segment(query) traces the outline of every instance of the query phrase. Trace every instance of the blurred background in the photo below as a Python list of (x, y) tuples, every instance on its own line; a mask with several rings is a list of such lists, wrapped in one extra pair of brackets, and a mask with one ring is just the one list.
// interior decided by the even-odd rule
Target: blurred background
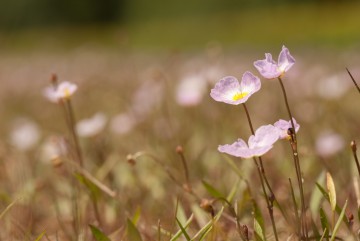
[[(352, 177), (355, 170), (348, 145), (352, 139), (359, 141), (360, 132), (358, 94), (344, 68), (348, 67), (356, 79), (360, 82), (360, 1), (330, 0), (186, 0), (180, 1), (146, 0), (13, 0), (0, 2), (0, 174), (1, 206), (5, 208), (17, 196), (24, 193), (33, 198), (23, 203), (29, 215), (31, 222), (24, 218), (24, 226), (29, 225), (29, 231), (42, 232), (44, 225), (54, 224), (47, 229), (54, 233), (57, 229), (56, 215), (50, 210), (41, 210), (51, 202), (48, 193), (61, 196), (63, 188), (56, 180), (64, 176), (52, 168), (47, 148), (67, 133), (61, 110), (43, 97), (43, 89), (48, 86), (52, 74), (57, 74), (60, 81), (69, 79), (80, 87), (72, 100), (77, 120), (93, 120), (80, 137), (86, 160), (86, 168), (95, 175), (106, 166), (102, 181), (125, 195), (119, 203), (111, 204), (108, 232), (123, 221), (117, 213), (134, 213), (138, 205), (142, 206), (145, 214), (141, 217), (153, 225), (160, 217), (173, 215), (170, 205), (148, 214), (147, 210), (153, 210), (154, 200), (165, 203), (177, 195), (173, 185), (161, 169), (151, 161), (132, 168), (126, 163), (126, 155), (145, 149), (156, 154), (169, 165), (177, 176), (182, 175), (175, 147), (180, 144), (184, 147), (195, 188), (201, 196), (205, 196), (200, 180), (209, 180), (221, 190), (229, 191), (238, 178), (225, 163), (228, 157), (217, 152), (218, 144), (231, 143), (239, 137), (247, 139), (250, 134), (244, 114), (240, 108), (215, 102), (208, 94), (220, 78), (230, 75), (240, 78), (247, 69), (259, 76), (253, 65), (253, 61), (264, 58), (264, 53), (272, 53), (275, 61), (283, 45), (287, 46), (297, 62), (284, 78), (295, 119), (300, 123), (299, 141), (303, 172), (306, 176), (308, 198), (314, 189), (313, 184), (325, 170), (331, 171), (344, 194), (340, 198), (345, 199), (352, 191)], [(287, 117), (277, 81), (262, 80), (262, 90), (249, 99), (248, 104), (255, 128)], [(294, 177), (288, 146), (280, 143), (267, 155), (265, 164), (275, 191), (286, 201), (287, 177)], [(259, 184), (251, 178), (255, 171), (249, 163), (233, 158), (257, 191)], [(66, 203), (63, 219), (71, 219)], [(14, 216), (21, 220), (24, 211), (20, 209)]]

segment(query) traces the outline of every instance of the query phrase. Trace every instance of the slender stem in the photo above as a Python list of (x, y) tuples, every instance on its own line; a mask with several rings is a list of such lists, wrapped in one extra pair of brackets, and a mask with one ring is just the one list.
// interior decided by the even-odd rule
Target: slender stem
[(183, 148), (180, 146), (179, 145), (176, 149), (176, 151), (179, 155), (184, 169), (185, 175), (185, 179), (187, 184), (189, 185), (189, 172), (185, 156), (184, 155)]
[(291, 191), (292, 200), (293, 202), (295, 215), (297, 226), (297, 234), (300, 238), (301, 235), (300, 234), (300, 220), (299, 216), (298, 211), (297, 203), (296, 203), (294, 191), (291, 179), (289, 177), (289, 183)]
[[(256, 166), (261, 183), (262, 187), (265, 197), (270, 217), (274, 234), (275, 235), (275, 239), (278, 240), (277, 231), (274, 219), (273, 212), (273, 204), (269, 199), (264, 183), (264, 179), (271, 193), (271, 197), (275, 200), (275, 196), (271, 189), (266, 177), (265, 173), (265, 169), (263, 167), (262, 161), (261, 157), (259, 157), (260, 165), (258, 163), (255, 157), (253, 159)], [(251, 119), (247, 108), (245, 103), (243, 103), (244, 110), (245, 110), (248, 121), (251, 131), (253, 135), (255, 134)]]
[(305, 240), (308, 240), (308, 233), (306, 221), (306, 214), (305, 201), (303, 188), (301, 171), (297, 149), (297, 139), (295, 126), (292, 113), (291, 112), (285, 88), (282, 79), (278, 76), (279, 83), (281, 87), (286, 107), (290, 120), (292, 128), (292, 136), (291, 140), (290, 140), (294, 159), (296, 172), (298, 180), (299, 190), (300, 188), (301, 204), (301, 223), (302, 229), (304, 232)]
[(69, 99), (65, 100), (67, 105), (69, 118), (69, 124), (70, 130), (75, 147), (75, 150), (77, 155), (78, 161), (81, 167), (83, 167), (83, 163), (81, 149), (80, 147), (78, 138), (77, 133), (75, 129), (75, 117), (71, 102), (71, 101), (72, 100)]
[(273, 230), (275, 236), (275, 240), (279, 241), (278, 240), (277, 231), (275, 222), (273, 214), (273, 205), (270, 201), (267, 193), (265, 187), (262, 173), (261, 168), (257, 162), (256, 158), (254, 156), (253, 160), (257, 168), (258, 174), (260, 179), (263, 192), (265, 196), (265, 201), (266, 199), (267, 206), (271, 221)]
[(347, 67), (346, 69), (347, 71), (354, 84), (360, 94), (360, 89), (357, 83), (352, 75), (348, 69)]
[(360, 166), (357, 155), (357, 146), (355, 141), (353, 140), (351, 143), (351, 147), (353, 154), (354, 158), (357, 168), (359, 175), (360, 177)]
[(247, 241), (249, 240), (247, 235), (244, 232), (240, 223), (239, 217), (237, 215), (234, 208), (230, 202), (225, 198), (224, 198), (221, 197), (215, 200), (216, 202), (217, 200), (225, 202), (228, 206), (230, 211), (231, 216), (232, 215), (236, 222), (237, 230), (241, 239)]

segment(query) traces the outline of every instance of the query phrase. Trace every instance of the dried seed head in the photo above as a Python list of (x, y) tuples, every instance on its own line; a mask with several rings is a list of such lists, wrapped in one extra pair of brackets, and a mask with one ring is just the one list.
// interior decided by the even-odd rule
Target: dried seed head
[(128, 155), (127, 156), (127, 162), (132, 166), (136, 165), (136, 161), (134, 157), (132, 157), (134, 156), (130, 154)]
[(182, 152), (184, 151), (182, 146), (180, 145), (179, 144), (176, 148), (176, 153), (180, 154), (184, 153)]
[(355, 140), (352, 140), (350, 145), (353, 152), (356, 152), (357, 150), (357, 146)]
[(63, 164), (63, 160), (59, 157), (56, 157), (51, 160), (53, 167), (59, 167)]
[(212, 215), (213, 218), (215, 214), (213, 206), (212, 207), (213, 202), (212, 200), (206, 199), (202, 199), (200, 205), (201, 208)]

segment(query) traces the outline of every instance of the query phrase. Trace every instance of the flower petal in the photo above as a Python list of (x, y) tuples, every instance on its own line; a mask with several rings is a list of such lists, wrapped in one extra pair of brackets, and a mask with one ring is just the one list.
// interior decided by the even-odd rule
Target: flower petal
[(259, 128), (255, 131), (255, 135), (250, 136), (248, 143), (249, 144), (249, 148), (253, 149), (261, 147), (264, 147), (271, 146), (279, 139), (280, 133), (278, 129), (272, 125), (264, 125)]
[(242, 98), (233, 98), (237, 96), (237, 94), (241, 93), (240, 83), (239, 82), (235, 77), (231, 76), (227, 76), (220, 80), (211, 91), (210, 95), (213, 99), (217, 101), (222, 102), (229, 104), (237, 105), (244, 102)]
[[(288, 121), (281, 119), (280, 120), (274, 123), (274, 125), (280, 132), (280, 139), (284, 139), (288, 137), (288, 129), (293, 127), (290, 120)], [(296, 134), (299, 131), (300, 127), (300, 126), (296, 121), (294, 117), (293, 120), (295, 128)]]
[(264, 78), (271, 79), (276, 78), (280, 76), (282, 72), (280, 71), (277, 65), (272, 59), (272, 57), (270, 53), (267, 53), (265, 54), (266, 58), (262, 60), (258, 60), (254, 62), (254, 65), (255, 67)]
[(294, 65), (295, 61), (295, 60), (291, 55), (288, 49), (284, 46), (283, 45), (282, 50), (279, 55), (278, 62), (278, 66), (279, 70), (283, 73), (286, 72)]
[(233, 156), (245, 158), (249, 158), (253, 156), (253, 151), (250, 149), (249, 148), (244, 140), (240, 139), (237, 140), (237, 141), (229, 145), (229, 144), (223, 145), (219, 145), (218, 149), (220, 151), (218, 152), (226, 153)]
[(253, 93), (254, 93), (260, 90), (261, 86), (261, 82), (259, 78), (248, 71), (246, 71), (243, 75), (242, 80), (240, 84), (240, 87), (243, 92), (245, 92), (249, 93), (248, 99)]

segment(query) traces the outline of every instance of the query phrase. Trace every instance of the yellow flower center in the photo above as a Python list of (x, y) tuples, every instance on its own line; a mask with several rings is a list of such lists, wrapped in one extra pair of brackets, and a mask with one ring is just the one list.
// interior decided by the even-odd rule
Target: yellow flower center
[(65, 88), (64, 91), (64, 98), (68, 99), (69, 97), (70, 99), (70, 92), (68, 88)]
[(235, 101), (236, 101), (243, 98), (248, 95), (248, 92), (242, 92), (240, 93), (233, 94), (235, 95), (231, 98)]

